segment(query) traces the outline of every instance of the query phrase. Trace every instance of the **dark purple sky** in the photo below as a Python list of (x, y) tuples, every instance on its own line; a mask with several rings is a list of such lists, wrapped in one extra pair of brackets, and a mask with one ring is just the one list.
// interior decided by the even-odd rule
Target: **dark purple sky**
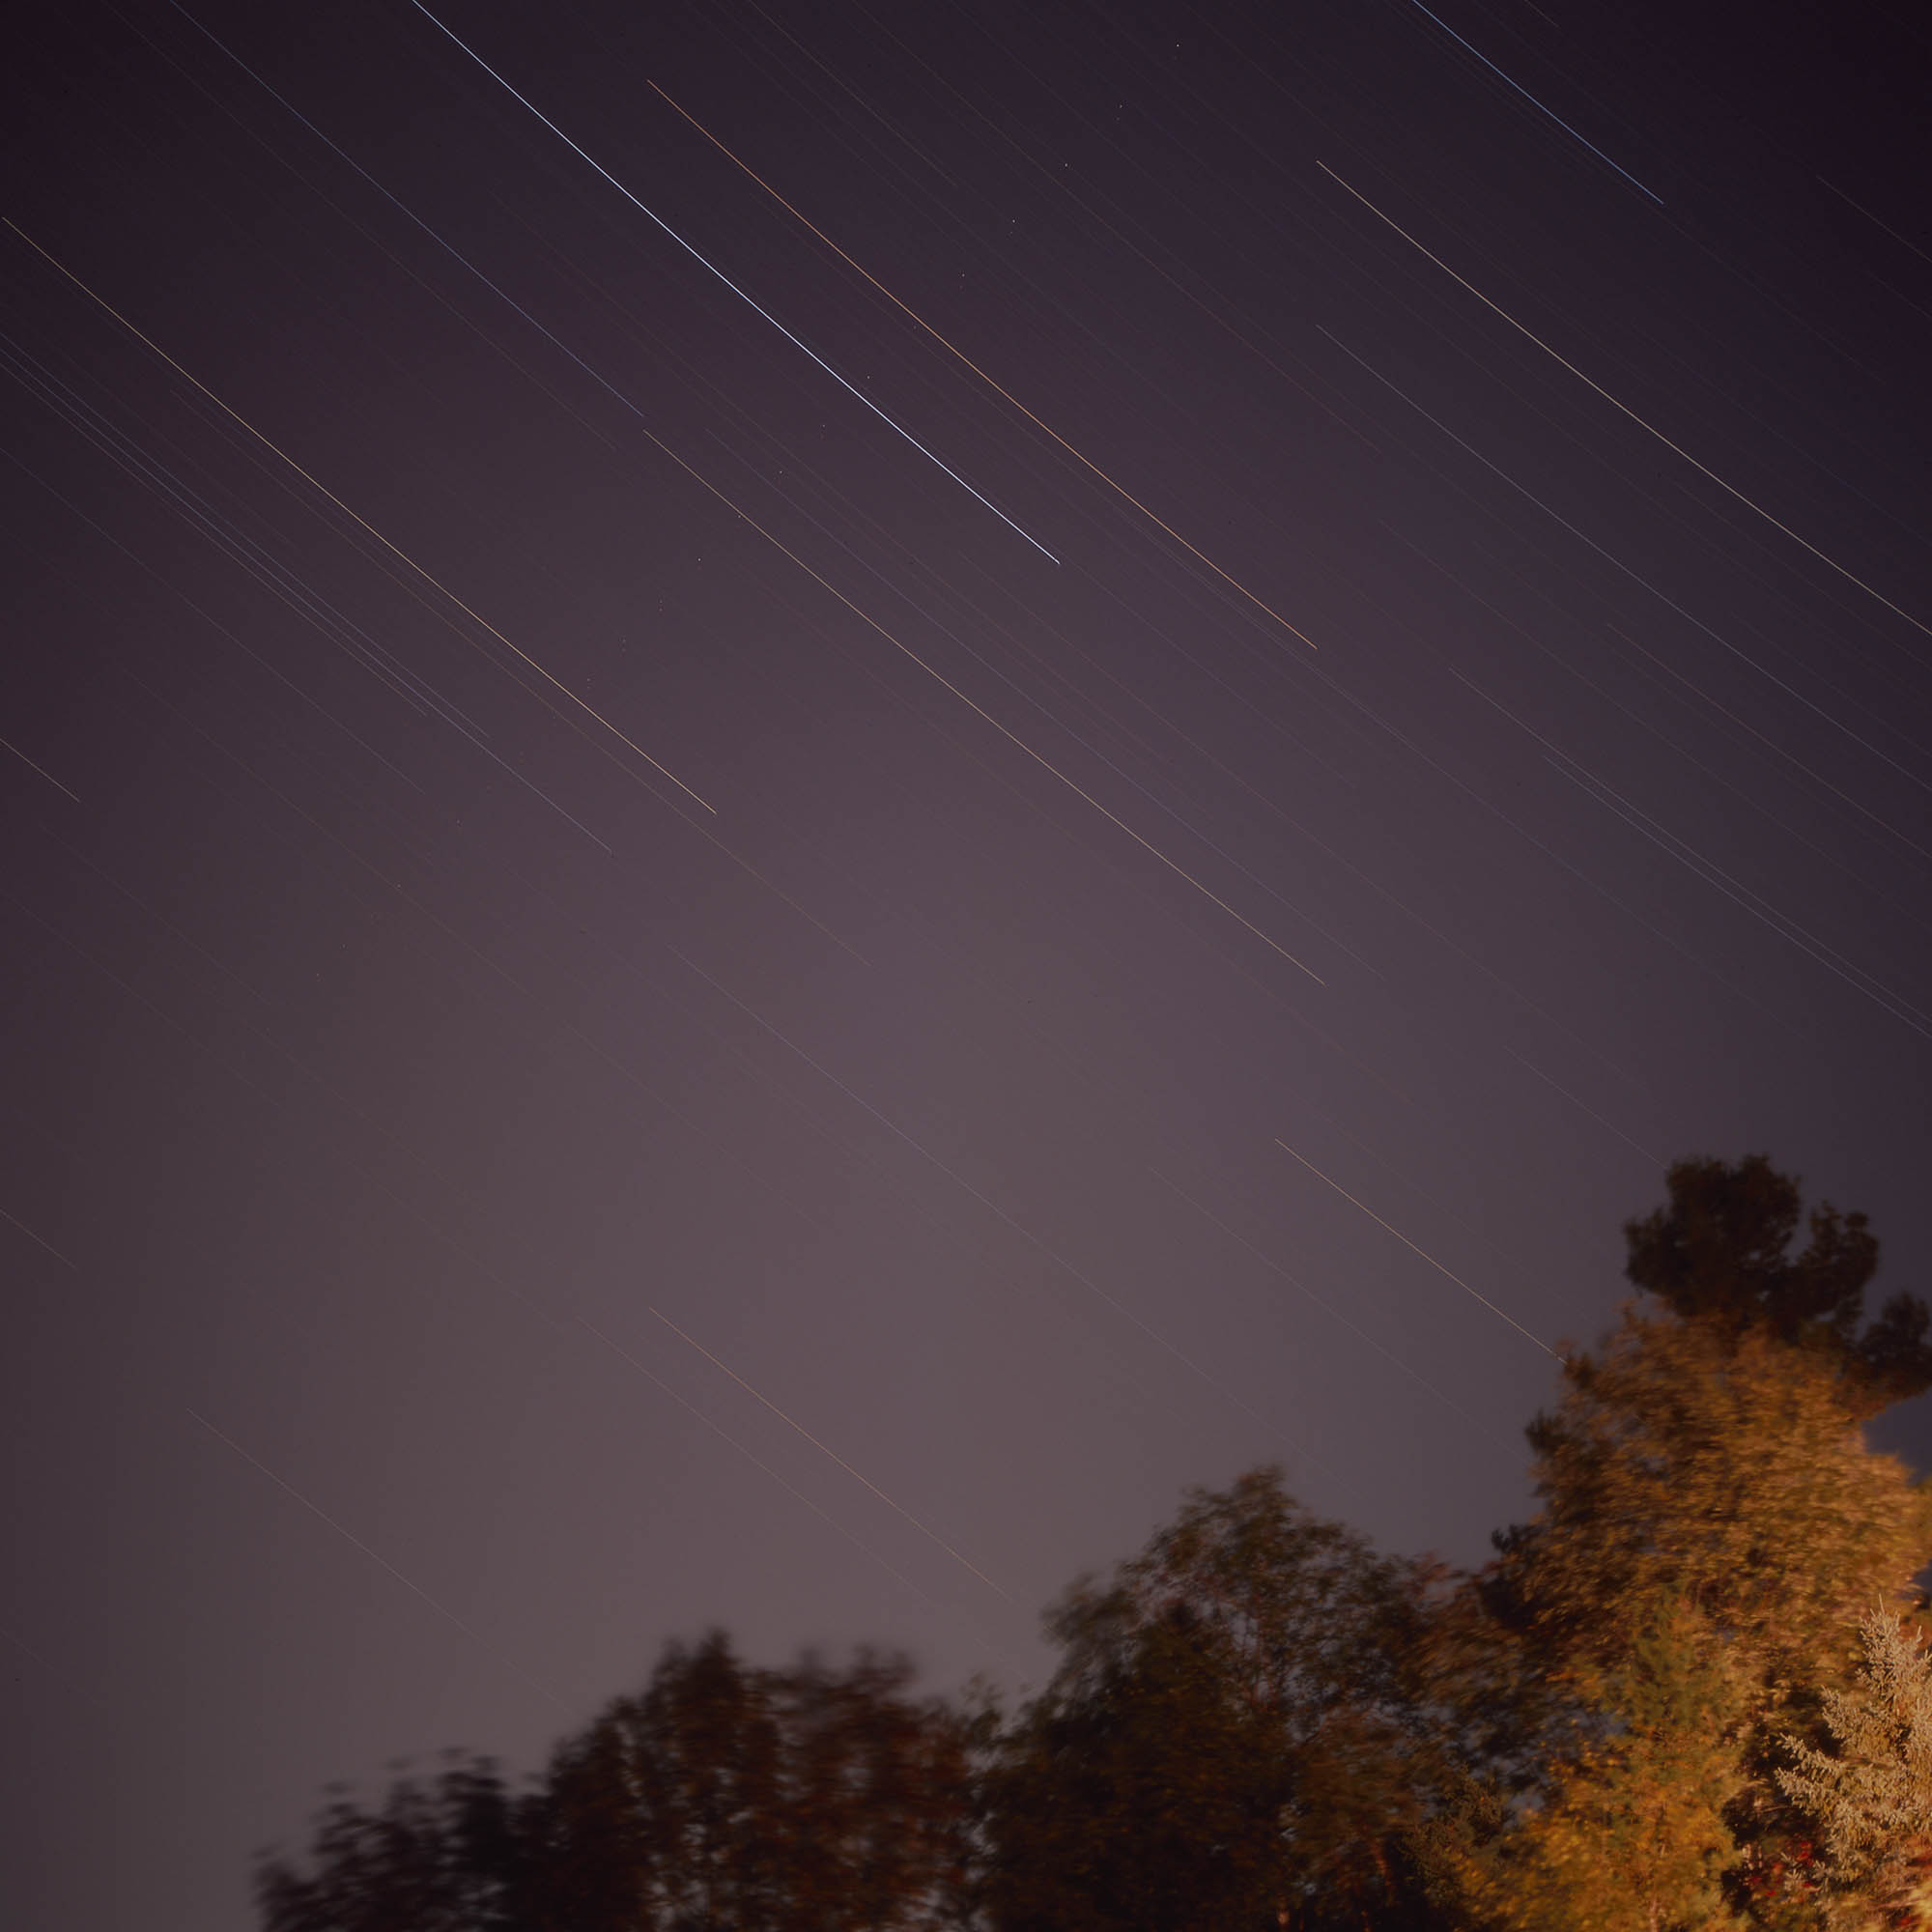
[[(9, 1521), (5, 1888), (19, 1926), (241, 1932), (252, 1849), (298, 1839), (326, 1783), (464, 1743), (521, 1765), (713, 1620), (760, 1659), (867, 1638), (909, 1647), (938, 1684), (1040, 1681), (1037, 1610), (1077, 1573), (1129, 1552), (1190, 1486), (1279, 1458), (1303, 1497), (1391, 1545), (1471, 1562), (1527, 1500), (1520, 1425), (1553, 1388), (1549, 1345), (1601, 1331), (1622, 1295), (1620, 1221), (1657, 1202), (1669, 1156), (1762, 1151), (1879, 1229), (1889, 1287), (1927, 1288), (1932, 779), (1927, 43), (1909, 7), (1737, 9), (1378, 0), (1360, 6), (557, 4), (275, 8), (76, 4), (12, 57), (0, 301), (9, 618), (1, 674)], [(1932, 1463), (1923, 1405), (1884, 1428)], [(459, 34), (645, 212), (448, 37)]]

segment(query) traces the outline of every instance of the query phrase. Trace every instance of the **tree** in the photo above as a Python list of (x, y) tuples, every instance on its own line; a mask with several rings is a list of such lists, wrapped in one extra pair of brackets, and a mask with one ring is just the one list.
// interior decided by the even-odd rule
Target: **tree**
[(938, 1921), (958, 1887), (966, 1852), (967, 1776), (961, 1725), (943, 1706), (908, 1699), (909, 1664), (863, 1653), (843, 1671), (810, 1657), (784, 1672), (746, 1667), (716, 1632), (693, 1651), (671, 1647), (642, 1695), (620, 1699), (554, 1755), (540, 1813), (544, 1932), (697, 1932), (697, 1928), (785, 1926), (788, 1932), (886, 1932)]
[(1541, 1513), (1506, 1538), (1483, 1589), (1520, 1650), (1520, 1670), (1539, 1697), (1545, 1776), (1521, 1832), (1499, 1841), (1492, 1877), (1506, 1872), (1516, 1900), (1571, 1886), (1600, 1901), (1591, 1923), (1645, 1931), (1713, 1922), (1709, 1879), (1720, 1869), (1730, 1911), (1747, 1899), (1750, 1866), (1782, 1860), (1791, 1823), (1772, 1776), (1772, 1735), (1835, 1682), (1846, 1634), (1864, 1604), (1909, 1601), (1912, 1579), (1932, 1554), (1932, 1501), (1897, 1462), (1866, 1447), (1834, 1365), (1756, 1329), (1732, 1339), (1700, 1321), (1652, 1321), (1631, 1312), (1600, 1358), (1572, 1358), (1563, 1404), (1533, 1426)]
[(1817, 1854), (1807, 1861), (1808, 1874), (1823, 1891), (1833, 1923), (1853, 1927), (1923, 1925), (1932, 1921), (1932, 1639), (1885, 1606), (1870, 1610), (1859, 1628), (1863, 1660), (1852, 1689), (1824, 1694), (1822, 1719), (1833, 1748), (1825, 1752), (1787, 1733), (1779, 1741), (1791, 1762), (1776, 1774), (1781, 1790), (1815, 1824)]
[(1180, 1515), (1105, 1586), (1082, 1582), (1049, 1614), (1048, 1629), (1065, 1655), (1052, 1682), (1000, 1740), (987, 1774), (988, 1861), (984, 1901), (998, 1932), (1192, 1932), (1192, 1928), (1314, 1922), (1347, 1902), (1351, 1924), (1372, 1905), (1386, 1909), (1413, 1875), (1397, 1841), (1423, 1815), (1435, 1783), (1427, 1707), (1413, 1677), (1431, 1569), (1377, 1556), (1357, 1536), (1302, 1509), (1283, 1490), (1278, 1469), (1259, 1469), (1221, 1493), (1194, 1492)]
[(1730, 1921), (1725, 1882), (1737, 1849), (1725, 1816), (1739, 1782), (1737, 1751), (1730, 1747), (1739, 1700), (1722, 1654), (1715, 1653), (1688, 1613), (1643, 1633), (1621, 1661), (1596, 1677), (1593, 1698), (1576, 1702), (1569, 1733), (1554, 1740), (1532, 1801), (1504, 1832), (1461, 1859), (1465, 1899), (1475, 1915), (1507, 1928), (1565, 1927), (1567, 1932), (1674, 1932)]
[(510, 1797), (493, 1761), (453, 1750), (441, 1775), (428, 1787), (407, 1777), (396, 1781), (381, 1810), (364, 1811), (340, 1795), (319, 1820), (311, 1854), (313, 1872), (305, 1877), (280, 1857), (270, 1856), (257, 1868), (256, 1892), (265, 1932), (529, 1932), (531, 1901), (522, 1825), (523, 1804)]
[(908, 1697), (909, 1664), (865, 1653), (840, 1670), (809, 1656), (785, 1671), (748, 1667), (716, 1632), (693, 1649), (670, 1645), (642, 1693), (614, 1700), (591, 1724), (558, 1747), (535, 1791), (512, 1803), (488, 1764), (462, 1763), (429, 1792), (404, 1780), (376, 1811), (339, 1800), (320, 1822), (306, 1876), (275, 1859), (257, 1879), (266, 1932), (893, 1932), (943, 1922), (962, 1889), (969, 1820), (965, 1742), (960, 1722), (941, 1706)]
[(1748, 1660), (1748, 1677), (1761, 1686), (1804, 1678), (1875, 1597), (1900, 1603), (1932, 1550), (1932, 1496), (1915, 1487), (1902, 1463), (1868, 1448), (1833, 1365), (1755, 1328), (1734, 1338), (1700, 1321), (1657, 1321), (1630, 1311), (1599, 1355), (1569, 1358), (1560, 1406), (1529, 1427), (1542, 1509), (1531, 1523), (1499, 1536), (1500, 1561), (1486, 1580), (1491, 1601), (1545, 1656), (1574, 1673), (1607, 1667), (1663, 1615), (1694, 1610), (1710, 1636)]
[(1932, 1492), (1866, 1443), (1862, 1424), (1889, 1401), (1932, 1382), (1924, 1306), (1903, 1295), (1861, 1327), (1878, 1251), (1862, 1217), (1818, 1208), (1798, 1254), (1799, 1187), (1759, 1158), (1677, 1163), (1665, 1207), (1628, 1227), (1630, 1279), (1647, 1295), (1594, 1350), (1566, 1357), (1557, 1403), (1529, 1427), (1538, 1508), (1473, 1578), (1384, 1555), (1296, 1503), (1271, 1467), (1188, 1500), (1110, 1579), (1076, 1583), (1046, 1619), (1062, 1656), (1050, 1683), (1009, 1721), (913, 1699), (906, 1664), (862, 1652), (849, 1666), (750, 1667), (720, 1634), (666, 1652), (650, 1680), (559, 1747), (533, 1791), (513, 1800), (490, 1763), (458, 1755), (433, 1784), (400, 1781), (378, 1809), (338, 1800), (322, 1818), (307, 1871), (274, 1859), (258, 1880), (267, 1932), (895, 1932), (965, 1923), (994, 1932), (1896, 1932), (1932, 1925), (1932, 1645), (1898, 1621), (1932, 1552)]
[(776, 1817), (781, 1802), (781, 1744), (769, 1681), (738, 1661), (722, 1634), (714, 1633), (693, 1650), (670, 1646), (642, 1694), (615, 1699), (586, 1730), (554, 1751), (547, 1779), (538, 1851), (547, 1932), (682, 1932), (682, 1928), (754, 1924), (767, 1918), (780, 1888)]
[(1512, 1828), (1463, 1864), (1471, 1890), (1505, 1923), (1563, 1922), (1646, 1932), (1753, 1918), (1804, 1924), (1795, 1891), (1773, 1906), (1756, 1876), (1789, 1862), (1794, 1818), (1773, 1774), (1776, 1734), (1837, 1685), (1847, 1632), (1873, 1600), (1899, 1605), (1932, 1551), (1932, 1497), (1864, 1441), (1860, 1422), (1919, 1375), (1907, 1342), (1923, 1330), (1923, 1308), (1901, 1297), (1879, 1326), (1860, 1337), (1856, 1324), (1877, 1251), (1861, 1216), (1814, 1213), (1810, 1247), (1791, 1261), (1798, 1189), (1755, 1157), (1737, 1168), (1684, 1161), (1671, 1171), (1669, 1207), (1629, 1227), (1632, 1279), (1666, 1303), (1657, 1316), (1631, 1309), (1598, 1353), (1568, 1358), (1559, 1406), (1530, 1426), (1540, 1510), (1531, 1522), (1498, 1536), (1498, 1559), (1476, 1584), (1515, 1687), (1511, 1709), (1539, 1764)]
[(1668, 1170), (1668, 1206), (1626, 1226), (1629, 1280), (1657, 1296), (1682, 1320), (1706, 1321), (1732, 1335), (1760, 1327), (1787, 1346), (1815, 1350), (1838, 1370), (1856, 1406), (1868, 1414), (1932, 1388), (1932, 1345), (1927, 1342), (1928, 1313), (1923, 1301), (1903, 1293), (1889, 1298), (1871, 1326), (1859, 1334), (1864, 1291), (1879, 1265), (1879, 1248), (1861, 1212), (1842, 1216), (1829, 1202), (1810, 1212), (1808, 1245), (1794, 1258), (1789, 1252), (1800, 1219), (1800, 1183), (1773, 1169), (1765, 1155), (1751, 1155), (1734, 1167), (1713, 1159), (1681, 1159)]

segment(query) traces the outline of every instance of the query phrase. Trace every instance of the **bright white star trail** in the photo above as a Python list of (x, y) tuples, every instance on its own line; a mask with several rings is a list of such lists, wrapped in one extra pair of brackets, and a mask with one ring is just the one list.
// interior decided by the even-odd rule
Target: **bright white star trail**
[(410, 2), (503, 88), (673, 242), (816, 364), (843, 389), (1051, 562), (1060, 561), (1055, 555), (834, 367), (632, 191), (455, 34), (419, 0)]

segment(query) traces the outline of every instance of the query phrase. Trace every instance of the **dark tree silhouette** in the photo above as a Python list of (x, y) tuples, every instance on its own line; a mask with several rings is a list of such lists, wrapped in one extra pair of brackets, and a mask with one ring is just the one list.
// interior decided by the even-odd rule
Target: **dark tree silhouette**
[(307, 1876), (277, 1856), (266, 1860), (256, 1875), (256, 1891), (265, 1932), (535, 1932), (528, 1858), (529, 1801), (512, 1799), (493, 1760), (454, 1751), (444, 1753), (447, 1768), (430, 1784), (399, 1779), (379, 1810), (363, 1810), (340, 1795), (318, 1819)]
[(1354, 1533), (1305, 1511), (1283, 1490), (1278, 1469), (1256, 1469), (1225, 1492), (1201, 1492), (1105, 1587), (1078, 1585), (1047, 1619), (1065, 1658), (1052, 1682), (1000, 1740), (987, 1775), (987, 1861), (983, 1904), (995, 1932), (1190, 1932), (1202, 1928), (1413, 1922), (1421, 1903), (1413, 1839), (1441, 1785), (1444, 1757), (1419, 1676), (1430, 1568), (1378, 1556)]
[(339, 1799), (320, 1819), (305, 1873), (279, 1857), (265, 1862), (256, 1883), (265, 1932), (891, 1932), (943, 1922), (963, 1889), (970, 1814), (963, 1726), (945, 1707), (908, 1698), (909, 1664), (865, 1653), (842, 1670), (809, 1657), (785, 1671), (748, 1667), (717, 1632), (694, 1648), (670, 1645), (643, 1692), (619, 1699), (554, 1752), (546, 1776), (526, 1797), (512, 1800), (489, 1761), (462, 1759), (429, 1788), (405, 1778), (375, 1810)]
[(1838, 1364), (1849, 1401), (1867, 1416), (1932, 1388), (1932, 1352), (1925, 1303), (1907, 1293), (1893, 1295), (1861, 1334), (1865, 1289), (1878, 1268), (1879, 1247), (1861, 1212), (1841, 1215), (1829, 1202), (1811, 1210), (1807, 1245), (1797, 1256), (1790, 1253), (1801, 1216), (1800, 1182), (1776, 1171), (1764, 1155), (1750, 1155), (1735, 1166), (1705, 1158), (1683, 1158), (1668, 1171), (1668, 1206), (1626, 1226), (1628, 1278), (1687, 1321), (1703, 1321), (1736, 1336), (1761, 1326), (1784, 1344), (1820, 1350)]
[(866, 1654), (842, 1671), (809, 1658), (783, 1672), (746, 1667), (717, 1632), (693, 1650), (671, 1646), (643, 1694), (620, 1699), (554, 1755), (537, 1818), (541, 1837), (534, 1853), (542, 1932), (710, 1932), (711, 1928), (782, 1926), (789, 1932), (879, 1932), (936, 1921), (960, 1880), (968, 1814), (964, 1742), (957, 1719), (942, 1706), (908, 1699), (909, 1664)]

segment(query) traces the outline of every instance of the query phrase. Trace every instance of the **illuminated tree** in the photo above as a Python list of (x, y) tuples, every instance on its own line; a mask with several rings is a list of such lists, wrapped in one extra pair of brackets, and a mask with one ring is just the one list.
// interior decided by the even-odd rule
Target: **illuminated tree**
[(1778, 1786), (1816, 1827), (1818, 1855), (1808, 1863), (1834, 1924), (1849, 1927), (1932, 1925), (1932, 1639), (1886, 1607), (1870, 1610), (1859, 1629), (1864, 1659), (1852, 1688), (1824, 1693), (1822, 1719), (1833, 1747), (1828, 1753), (1786, 1734), (1780, 1740), (1791, 1763), (1776, 1773)]
[(1664, 1299), (1668, 1314), (1630, 1311), (1600, 1351), (1566, 1360), (1562, 1401), (1527, 1432), (1536, 1456), (1537, 1517), (1498, 1538), (1499, 1557), (1478, 1585), (1515, 1685), (1514, 1707), (1542, 1763), (1513, 1827), (1463, 1866), (1473, 1895), (1505, 1923), (1667, 1929), (1734, 1921), (1741, 1913), (1777, 1924), (1815, 1924), (1804, 1886), (1767, 1886), (1767, 1874), (1792, 1872), (1800, 1836), (1774, 1772), (1776, 1735), (1841, 1681), (1846, 1635), (1873, 1601), (1901, 1605), (1932, 1552), (1932, 1501), (1896, 1460), (1871, 1451), (1860, 1426), (1889, 1391), (1912, 1383), (1923, 1310), (1901, 1296), (1876, 1329), (1857, 1333), (1861, 1295), (1877, 1253), (1861, 1216), (1813, 1215), (1811, 1246), (1794, 1262), (1786, 1252), (1797, 1218), (1797, 1188), (1757, 1159), (1735, 1169), (1690, 1161), (1672, 1169), (1670, 1207), (1629, 1228), (1632, 1279)]
[(1643, 1634), (1617, 1666), (1597, 1674), (1591, 1700), (1576, 1709), (1571, 1731), (1551, 1751), (1532, 1802), (1488, 1846), (1461, 1861), (1465, 1899), (1472, 1916), (1524, 1932), (1561, 1926), (1567, 1932), (1672, 1932), (1734, 1922), (1725, 1882), (1737, 1849), (1725, 1813), (1740, 1785), (1737, 1687), (1692, 1619), (1685, 1616)]
[(1862, 1424), (1889, 1401), (1932, 1383), (1925, 1308), (1904, 1295), (1861, 1326), (1878, 1251), (1861, 1216), (1819, 1208), (1797, 1254), (1798, 1186), (1756, 1158), (1678, 1163), (1663, 1208), (1629, 1226), (1630, 1278), (1648, 1295), (1594, 1351), (1566, 1358), (1558, 1402), (1529, 1427), (1538, 1507), (1478, 1577), (1451, 1579), (1434, 1564), (1392, 1559), (1293, 1501), (1271, 1467), (1190, 1498), (1109, 1580), (1077, 1583), (1046, 1620), (1062, 1656), (1050, 1684), (1009, 1721), (912, 1700), (900, 1662), (753, 1669), (719, 1635), (667, 1652), (650, 1682), (562, 1745), (533, 1791), (513, 1800), (488, 1762), (459, 1758), (429, 1787), (401, 1782), (379, 1810), (339, 1802), (323, 1817), (307, 1873), (275, 1860), (258, 1881), (267, 1932), (906, 1932), (952, 1923), (985, 1932), (1932, 1932), (1932, 1648), (1898, 1620), (1932, 1554), (1932, 1493), (1865, 1441)]
[(1532, 1523), (1502, 1535), (1491, 1599), (1545, 1657), (1574, 1673), (1611, 1667), (1662, 1617), (1685, 1610), (1699, 1616), (1710, 1640), (1739, 1657), (1742, 1682), (1764, 1688), (1807, 1677), (1874, 1599), (1901, 1603), (1932, 1551), (1932, 1502), (1897, 1460), (1869, 1449), (1833, 1365), (1753, 1329), (1733, 1339), (1698, 1322), (1652, 1320), (1631, 1312), (1598, 1356), (1577, 1355), (1565, 1363), (1563, 1401), (1529, 1428), (1542, 1508)]

